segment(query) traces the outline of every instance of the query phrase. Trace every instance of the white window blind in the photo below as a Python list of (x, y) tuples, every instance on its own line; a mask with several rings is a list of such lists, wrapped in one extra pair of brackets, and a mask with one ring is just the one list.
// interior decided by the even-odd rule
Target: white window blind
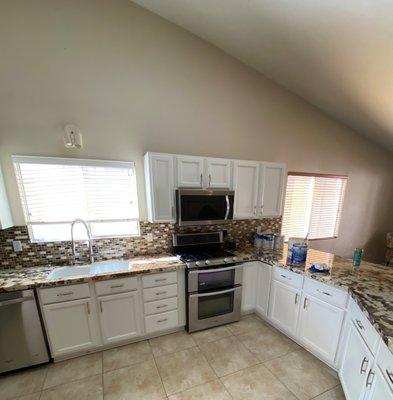
[[(106, 237), (139, 235), (139, 217), (134, 163), (106, 161), (37, 157), (12, 156), (17, 177), (26, 223), (33, 241), (43, 241), (70, 240), (70, 223), (77, 218), (84, 219), (89, 225), (93, 237)], [(86, 238), (82, 225), (75, 227), (76, 238)]]
[(286, 240), (290, 237), (305, 237), (308, 235), (308, 239), (317, 239), (337, 237), (343, 204), (345, 190), (347, 181), (347, 177), (342, 177), (289, 173), (287, 183), (282, 229), (282, 233)]

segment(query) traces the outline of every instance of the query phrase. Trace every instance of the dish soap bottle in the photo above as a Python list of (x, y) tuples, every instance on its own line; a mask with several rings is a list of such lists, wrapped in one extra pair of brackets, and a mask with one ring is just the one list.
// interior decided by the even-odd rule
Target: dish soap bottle
[(363, 252), (363, 249), (359, 248), (355, 248), (353, 258), (353, 265), (355, 268), (359, 268), (360, 266), (362, 256)]

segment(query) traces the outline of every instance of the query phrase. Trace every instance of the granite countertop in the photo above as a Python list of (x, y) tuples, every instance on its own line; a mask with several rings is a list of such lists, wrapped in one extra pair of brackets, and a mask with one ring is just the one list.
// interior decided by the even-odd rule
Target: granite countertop
[(54, 266), (50, 267), (44, 267), (24, 268), (9, 270), (0, 270), (0, 293), (4, 292), (42, 287), (48, 287), (59, 286), (67, 284), (83, 283), (83, 282), (104, 280), (114, 278), (133, 276), (140, 274), (163, 272), (184, 268), (185, 266), (178, 258), (168, 254), (137, 257), (127, 260), (129, 265), (127, 270), (104, 272), (93, 274), (79, 275), (74, 277), (70, 276), (62, 279), (47, 280), (48, 274), (58, 267)]

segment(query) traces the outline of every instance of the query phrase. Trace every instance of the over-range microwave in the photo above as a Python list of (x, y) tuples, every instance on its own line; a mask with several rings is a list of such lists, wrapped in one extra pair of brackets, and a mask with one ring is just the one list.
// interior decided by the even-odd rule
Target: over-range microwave
[(184, 189), (176, 189), (176, 211), (177, 223), (181, 226), (224, 224), (233, 219), (234, 191), (225, 189)]

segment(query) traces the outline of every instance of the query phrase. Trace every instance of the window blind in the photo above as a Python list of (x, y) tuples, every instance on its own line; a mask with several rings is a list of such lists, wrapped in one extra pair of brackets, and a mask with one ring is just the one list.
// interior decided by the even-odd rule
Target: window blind
[(339, 227), (347, 179), (346, 177), (340, 177), (317, 175), (312, 175), (289, 173), (288, 178), (282, 228), (282, 234), (285, 236), (286, 240), (290, 237), (305, 237), (308, 235), (308, 239), (319, 239), (333, 237), (337, 237)]
[[(89, 224), (93, 237), (107, 237), (139, 234), (139, 218), (134, 163), (38, 157), (30, 157), (14, 156), (13, 159), (26, 222), (33, 241), (70, 240), (70, 223), (77, 218), (83, 219)], [(80, 226), (76, 236), (82, 237), (84, 233)]]

